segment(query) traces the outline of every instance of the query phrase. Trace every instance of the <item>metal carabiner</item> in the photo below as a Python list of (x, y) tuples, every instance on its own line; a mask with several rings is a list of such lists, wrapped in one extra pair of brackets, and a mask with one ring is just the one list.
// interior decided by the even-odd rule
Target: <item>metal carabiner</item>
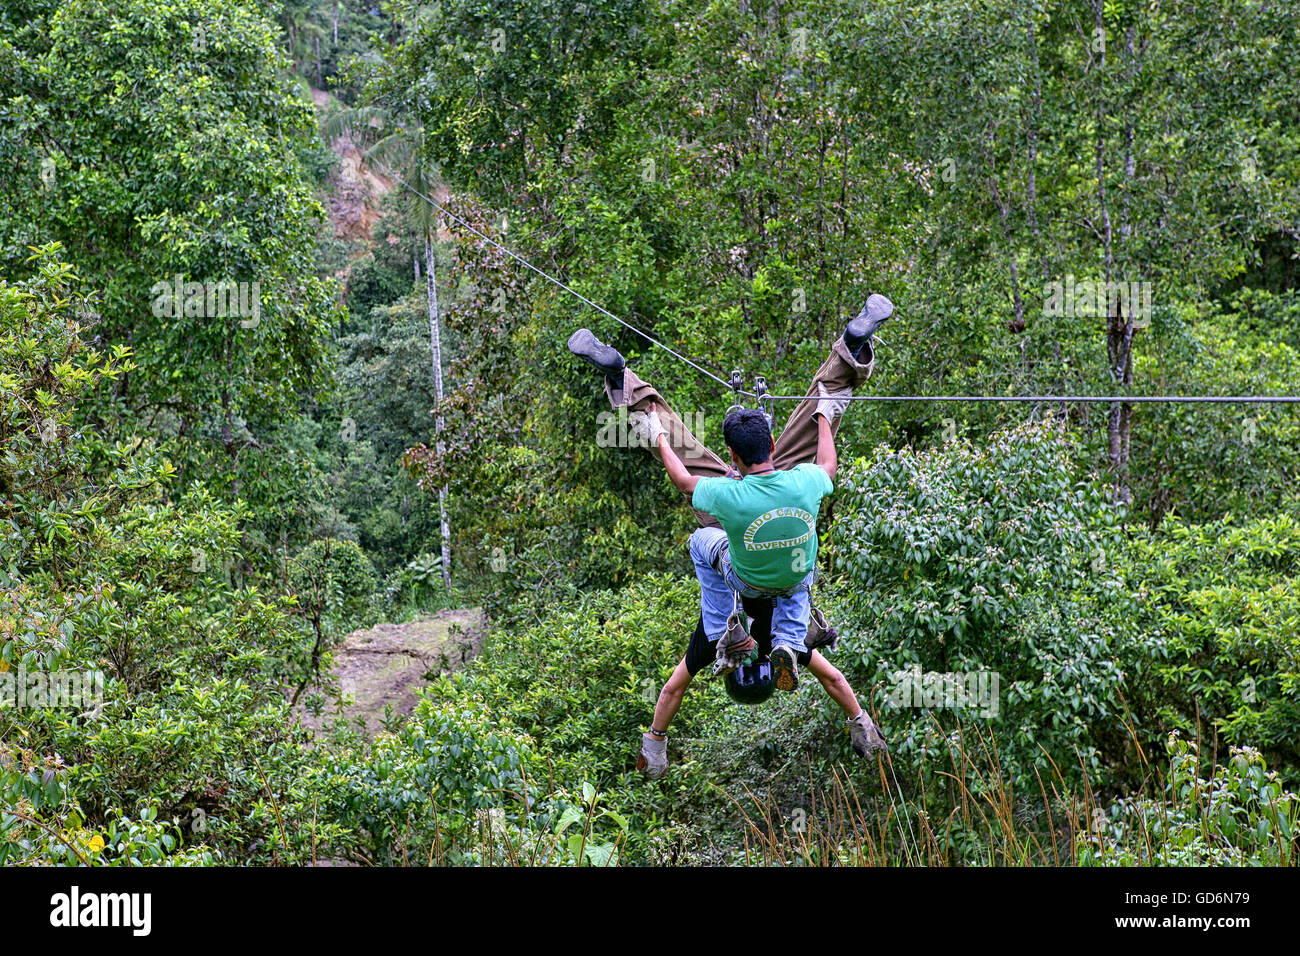
[(741, 393), (743, 388), (743, 370), (739, 369), (732, 369), (729, 385), (735, 392), (735, 403), (728, 408), (724, 416), (729, 415), (734, 411), (744, 409), (744, 407)]
[(762, 412), (768, 422), (769, 430), (773, 425), (773, 417), (771, 411), (771, 397), (768, 393), (768, 389), (765, 376), (755, 376), (754, 388), (756, 403), (756, 408)]

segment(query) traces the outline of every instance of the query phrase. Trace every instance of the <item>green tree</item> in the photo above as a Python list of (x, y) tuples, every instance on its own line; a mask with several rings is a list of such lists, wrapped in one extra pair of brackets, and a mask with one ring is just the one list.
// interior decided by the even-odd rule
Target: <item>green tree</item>
[[(279, 426), (295, 415), (301, 394), (326, 383), (326, 338), (337, 313), (330, 285), (313, 275), (314, 223), (322, 212), (311, 196), (297, 155), (316, 141), (310, 105), (294, 93), (272, 24), (243, 4), (129, 2), (113, 6), (71, 0), (51, 10), (41, 42), (24, 49), (29, 33), (4, 40), (3, 111), (14, 120), (0, 127), (3, 150), (21, 172), (0, 185), (0, 262), (20, 276), (23, 246), (56, 237), (74, 263), (106, 277), (96, 308), (96, 334), (105, 342), (131, 345), (138, 369), (82, 409), (89, 419), (118, 433), (145, 432), (175, 439), (184, 477), (203, 475), (231, 499), (241, 495), (260, 502), (257, 518), (270, 538), (290, 530), (302, 496), (293, 455), (280, 446)], [(222, 281), (236, 282), (236, 298)]]
[[(380, 131), (370, 137), (373, 141), (364, 155), (394, 177), (403, 192), (408, 221), (414, 225), (423, 239), (427, 311), (435, 416), (436, 453), (440, 457), (445, 455), (444, 437), (445, 420), (441, 404), (444, 399), (442, 325), (438, 297), (435, 247), (438, 219), (435, 207), (428, 199), (441, 188), (436, 172), (425, 160), (424, 131), (420, 127), (410, 128), (400, 123), (390, 131), (393, 121), (383, 110), (369, 107), (337, 113), (325, 126), (326, 135), (346, 129), (355, 135), (362, 130)], [(451, 589), (451, 533), (447, 509), (447, 487), (445, 483), (438, 490), (444, 587)], [(364, 133), (358, 139), (365, 143)]]
[(310, 766), (303, 748), (306, 738), (287, 703), (284, 692), (298, 679), (311, 638), (280, 598), (232, 583), (229, 572), (247, 514), (242, 505), (225, 506), (199, 485), (177, 492), (174, 471), (160, 443), (145, 437), (119, 441), (82, 422), (74, 406), (134, 371), (129, 349), (118, 345), (104, 353), (87, 345), (77, 311), (88, 289), (52, 245), (38, 250), (27, 266), (36, 276), (18, 285), (0, 284), (0, 672), (77, 676), (77, 688), (64, 700), (43, 692), (24, 707), (0, 709), (0, 831), (7, 861), (112, 864), (299, 859), (312, 843), (293, 820), (281, 827), (272, 801), (308, 798)]

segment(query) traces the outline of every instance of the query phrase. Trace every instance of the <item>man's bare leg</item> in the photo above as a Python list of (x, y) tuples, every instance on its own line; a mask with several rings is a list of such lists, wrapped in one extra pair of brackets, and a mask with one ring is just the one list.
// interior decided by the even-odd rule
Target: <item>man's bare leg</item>
[(683, 658), (679, 662), (669, 679), (662, 689), (657, 701), (652, 722), (651, 735), (660, 740), (666, 739), (666, 733), (655, 733), (656, 730), (666, 732), (679, 709), (686, 689), (693, 679)]
[(637, 769), (652, 779), (660, 778), (668, 770), (668, 763), (666, 746), (667, 738), (666, 732), (679, 708), (685, 691), (692, 679), (684, 656), (680, 661), (659, 695), (650, 731), (643, 734), (640, 752), (637, 761)]
[[(858, 697), (841, 672), (816, 650), (810, 652), (810, 658), (807, 668), (819, 681), (826, 691), (845, 713), (848, 720), (856, 717), (862, 710)], [(682, 658), (661, 691), (656, 704), (651, 733), (658, 739), (666, 739), (666, 734), (655, 734), (654, 731), (667, 731), (678, 712), (687, 688), (693, 679)]]
[(868, 758), (876, 752), (888, 752), (887, 745), (879, 728), (861, 706), (856, 695), (840, 671), (832, 665), (814, 649), (810, 654), (808, 670), (814, 674), (827, 692), (832, 697), (845, 713), (853, 748), (859, 755)]
[(857, 696), (841, 672), (816, 650), (812, 650), (807, 668), (819, 681), (826, 691), (845, 713), (847, 719), (855, 718), (862, 709)]

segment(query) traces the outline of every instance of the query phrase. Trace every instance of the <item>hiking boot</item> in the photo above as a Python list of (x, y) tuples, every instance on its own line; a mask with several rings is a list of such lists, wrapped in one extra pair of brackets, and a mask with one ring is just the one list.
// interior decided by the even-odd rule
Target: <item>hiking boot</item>
[(581, 328), (574, 333), (568, 341), (568, 348), (576, 356), (583, 359), (600, 371), (604, 373), (612, 388), (619, 391), (623, 385), (623, 372), (626, 363), (624, 357), (613, 347), (600, 342), (589, 329)]
[(869, 757), (877, 750), (888, 754), (888, 749), (885, 739), (877, 726), (864, 709), (857, 717), (847, 722), (851, 738), (853, 750), (863, 757)]
[(808, 629), (805, 644), (806, 648), (810, 651), (822, 648), (831, 651), (835, 649), (839, 636), (838, 630), (826, 620), (823, 614), (819, 609), (813, 608), (810, 612)]
[(770, 658), (773, 668), (775, 686), (781, 691), (792, 692), (797, 688), (798, 684), (796, 652), (790, 647), (785, 645), (777, 645), (772, 648)]
[(650, 779), (657, 779), (663, 776), (668, 768), (668, 761), (666, 749), (667, 740), (657, 740), (649, 733), (644, 733), (642, 739), (642, 744), (636, 765), (637, 770), (641, 772)]
[(865, 345), (868, 350), (867, 355), (869, 360), (873, 357), (870, 346), (871, 339), (878, 329), (892, 316), (894, 309), (892, 302), (885, 296), (877, 293), (870, 296), (858, 316), (849, 322), (844, 332), (843, 337), (846, 348), (857, 360), (861, 361), (859, 354)]

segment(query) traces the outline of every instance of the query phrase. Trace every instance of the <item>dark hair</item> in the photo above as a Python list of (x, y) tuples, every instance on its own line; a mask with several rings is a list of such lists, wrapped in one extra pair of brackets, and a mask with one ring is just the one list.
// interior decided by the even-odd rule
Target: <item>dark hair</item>
[(728, 414), (724, 420), (723, 427), (724, 440), (729, 448), (748, 466), (764, 463), (770, 460), (772, 445), (771, 429), (765, 415), (758, 409), (739, 409)]

